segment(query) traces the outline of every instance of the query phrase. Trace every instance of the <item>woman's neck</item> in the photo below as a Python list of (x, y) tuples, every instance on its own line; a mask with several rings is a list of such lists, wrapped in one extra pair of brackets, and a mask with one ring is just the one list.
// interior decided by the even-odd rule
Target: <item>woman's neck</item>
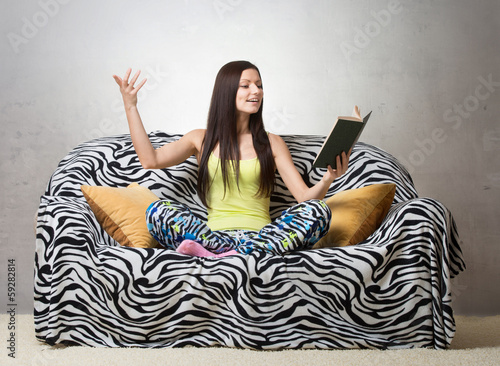
[(243, 114), (239, 114), (237, 117), (237, 122), (236, 120), (237, 126), (236, 125), (238, 135), (242, 135), (251, 133), (249, 126), (250, 116), (246, 114), (242, 115)]

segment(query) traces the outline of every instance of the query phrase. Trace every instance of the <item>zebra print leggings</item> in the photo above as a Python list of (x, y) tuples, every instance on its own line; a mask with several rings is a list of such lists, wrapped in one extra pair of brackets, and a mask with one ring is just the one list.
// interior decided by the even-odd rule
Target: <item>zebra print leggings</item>
[(183, 240), (188, 239), (196, 241), (203, 245), (206, 249), (216, 253), (221, 253), (234, 249), (242, 254), (248, 254), (255, 250), (262, 251), (277, 255), (282, 255), (289, 252), (309, 248), (328, 232), (330, 224), (331, 212), (328, 206), (322, 200), (309, 200), (296, 205), (286, 210), (273, 222), (263, 227), (260, 231), (236, 230), (212, 231), (205, 222), (196, 217), (186, 205), (168, 200), (161, 200), (151, 203), (146, 212), (146, 217), (148, 229), (153, 237), (163, 246), (168, 249), (176, 249)]

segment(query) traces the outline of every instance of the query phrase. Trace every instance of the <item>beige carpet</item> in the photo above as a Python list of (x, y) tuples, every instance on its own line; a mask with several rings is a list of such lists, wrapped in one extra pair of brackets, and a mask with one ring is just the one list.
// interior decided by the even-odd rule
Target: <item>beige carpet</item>
[(422, 349), (390, 351), (364, 350), (297, 350), (275, 351), (255, 351), (223, 348), (139, 349), (124, 348), (118, 349), (79, 347), (51, 347), (36, 340), (34, 336), (33, 315), (18, 315), (16, 319), (15, 359), (8, 356), (9, 352), (8, 316), (3, 313), (0, 317), (1, 330), (0, 365), (28, 365), (37, 366), (80, 365), (90, 366), (105, 365), (229, 365), (257, 365), (261, 366), (276, 365), (290, 366), (295, 365), (463, 365), (500, 365), (500, 315), (492, 317), (456, 317), (457, 332), (450, 349), (446, 350)]

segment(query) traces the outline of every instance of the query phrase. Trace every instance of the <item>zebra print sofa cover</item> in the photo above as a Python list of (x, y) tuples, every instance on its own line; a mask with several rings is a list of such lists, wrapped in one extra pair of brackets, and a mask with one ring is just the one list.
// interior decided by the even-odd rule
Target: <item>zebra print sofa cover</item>
[[(421, 347), (447, 348), (454, 336), (455, 326), (451, 303), (450, 279), (465, 268), (454, 221), (449, 211), (441, 203), (429, 198), (419, 198), (408, 173), (391, 155), (373, 146), (358, 142), (353, 151), (348, 172), (331, 186), (328, 197), (340, 191), (380, 183), (396, 183), (397, 188), (393, 205), (381, 227), (365, 241), (355, 246), (304, 251), (282, 256), (274, 256), (261, 253), (217, 259), (185, 256), (170, 250), (121, 247), (103, 231), (81, 193), (81, 184), (124, 187), (135, 181), (149, 188), (159, 197), (179, 200), (191, 206), (200, 217), (207, 215), (195, 193), (197, 162), (193, 158), (176, 167), (162, 170), (143, 170), (127, 134), (96, 139), (79, 145), (62, 160), (51, 178), (39, 205), (35, 256), (34, 309), (36, 337), (50, 344), (68, 343), (92, 346), (121, 347), (227, 346), (254, 349), (313, 348), (366, 348), (389, 349)], [(297, 167), (308, 183), (316, 183), (322, 176), (310, 165), (325, 137), (285, 135), (284, 139), (289, 147)], [(272, 199), (272, 217), (294, 201), (278, 176), (277, 189)], [(150, 136), (153, 145), (157, 146), (181, 137), (154, 131)]]

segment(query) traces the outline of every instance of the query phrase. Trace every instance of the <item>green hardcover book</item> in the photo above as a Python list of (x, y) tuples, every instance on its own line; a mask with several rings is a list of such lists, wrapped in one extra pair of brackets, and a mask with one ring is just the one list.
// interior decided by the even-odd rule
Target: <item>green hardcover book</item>
[(370, 112), (362, 120), (355, 117), (338, 117), (338, 118), (329, 134), (326, 138), (313, 164), (313, 167), (318, 168), (325, 168), (329, 165), (334, 169), (336, 169), (336, 157), (343, 152), (347, 154), (358, 140), (372, 112)]

